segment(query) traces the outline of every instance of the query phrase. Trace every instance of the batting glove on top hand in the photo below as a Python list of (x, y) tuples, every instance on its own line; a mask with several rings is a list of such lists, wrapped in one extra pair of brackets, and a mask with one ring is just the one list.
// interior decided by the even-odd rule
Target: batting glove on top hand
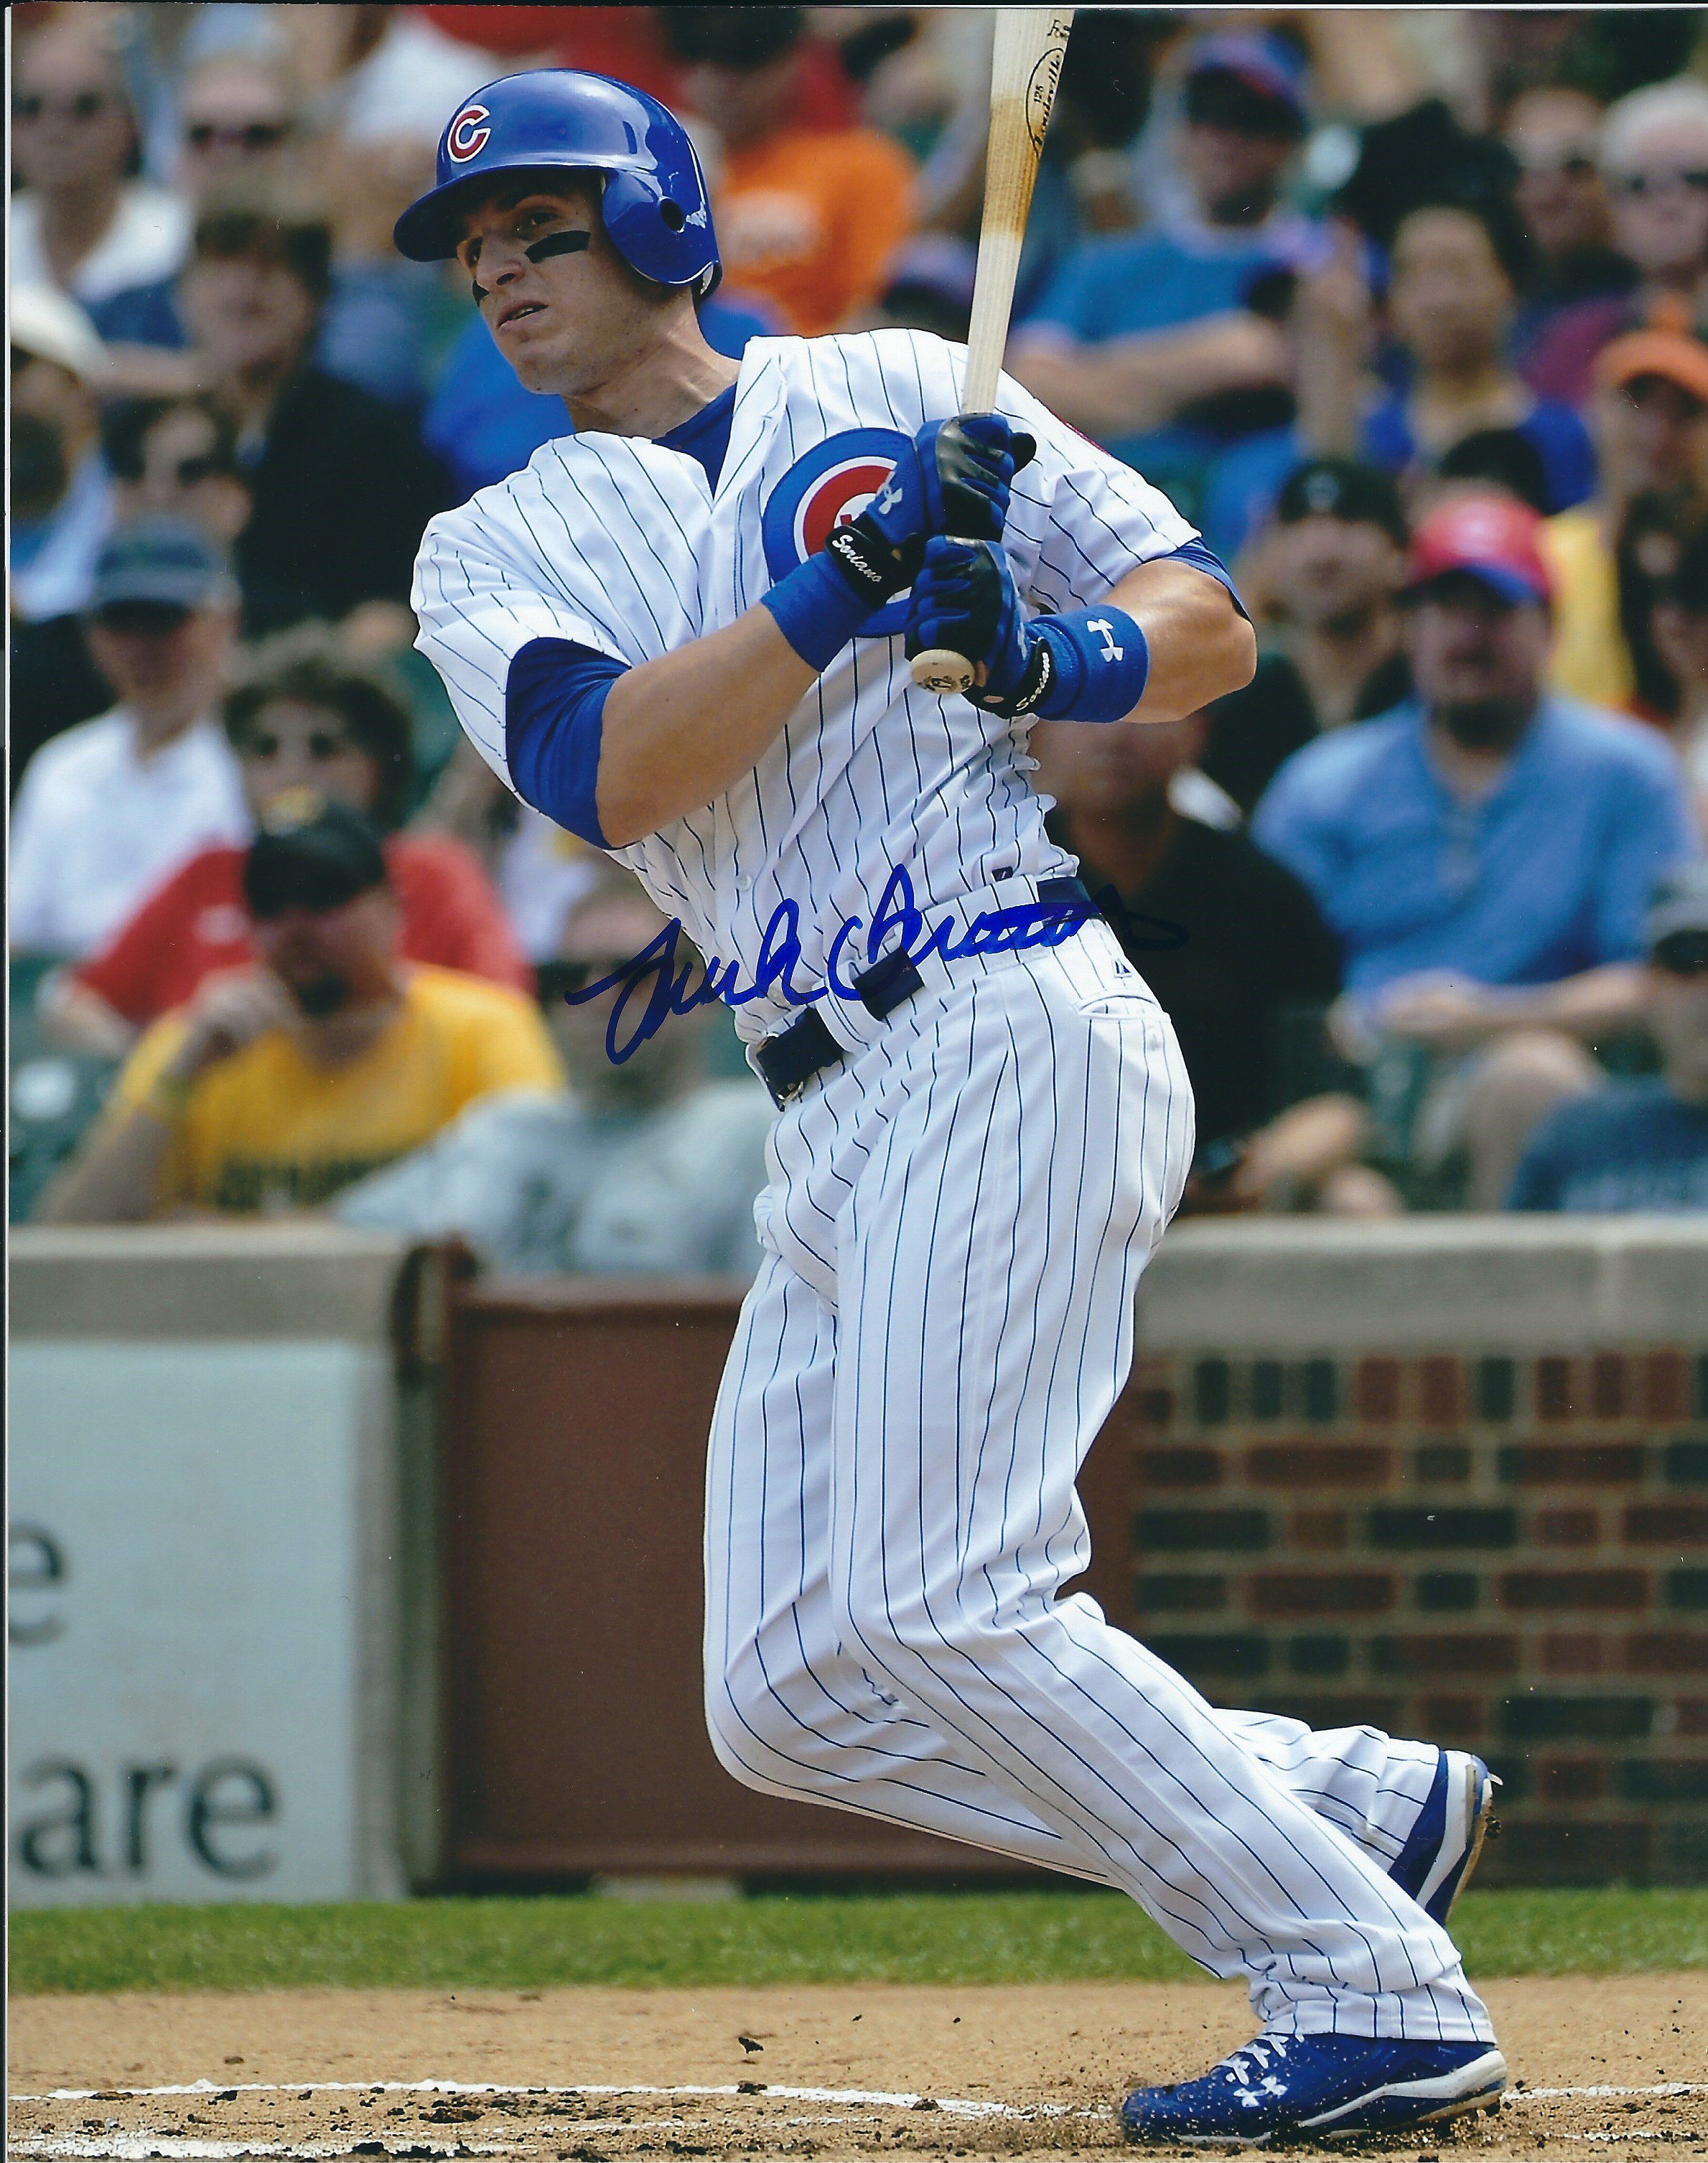
[(834, 533), (828, 545), (851, 584), (872, 596), (874, 608), (905, 589), (917, 571), (924, 543), (932, 535), (952, 535), (967, 540), (999, 540), (1006, 521), (1012, 478), (1035, 456), (1035, 441), (994, 413), (927, 423), (916, 434), (864, 512)]
[(905, 634), (905, 652), (909, 658), (928, 650), (944, 647), (962, 655), (979, 673), (965, 695), (974, 704), (1008, 718), (1032, 713), (1047, 694), (1056, 673), (1051, 648), (1025, 621), (1019, 591), (1003, 548), (988, 542), (969, 543), (935, 537), (925, 543), (921, 568), (914, 580)]
[(1000, 540), (1006, 522), (1011, 480), (1035, 455), (1035, 438), (1013, 429), (1003, 415), (990, 413), (930, 422), (919, 430), (865, 513), (887, 542), (896, 550), (935, 534), (970, 540)]

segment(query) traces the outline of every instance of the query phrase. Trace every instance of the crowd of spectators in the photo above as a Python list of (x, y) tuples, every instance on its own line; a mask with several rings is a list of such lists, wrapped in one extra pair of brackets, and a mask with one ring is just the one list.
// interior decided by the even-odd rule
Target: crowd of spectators
[[(449, 271), (396, 255), (390, 225), (427, 180), (445, 118), (481, 82), (532, 65), (583, 65), (633, 81), (684, 113), (710, 176), (726, 276), (702, 316), (713, 344), (893, 323), (964, 336), (976, 259), (990, 12), (912, 7), (148, 6), (88, 0), (13, 10), (10, 633), (13, 1044), (112, 1080), (105, 1113), (55, 1178), (13, 1189), (60, 1218), (331, 1207), (351, 1222), (463, 1239), (510, 1270), (751, 1269), (768, 1102), (708, 1008), (616, 1065), (605, 1055), (610, 1002), (563, 998), (648, 943), (658, 919), (627, 877), (511, 800), (460, 741), (442, 690), (411, 648), (411, 563), (427, 519), (514, 470), (568, 424), (562, 404), (520, 386)], [(1696, 10), (1178, 13), (1087, 9), (1077, 16), (1023, 258), (1009, 369), (1066, 418), (1163, 486), (1233, 568), (1261, 649), (1251, 686), (1168, 727), (1037, 732), (1052, 817), (1177, 1026), (1199, 1102), (1200, 1153), (1189, 1208), (1701, 1208), (1708, 1196), (1708, 39)], [(37, 1079), (13, 1103), (71, 1100)]]

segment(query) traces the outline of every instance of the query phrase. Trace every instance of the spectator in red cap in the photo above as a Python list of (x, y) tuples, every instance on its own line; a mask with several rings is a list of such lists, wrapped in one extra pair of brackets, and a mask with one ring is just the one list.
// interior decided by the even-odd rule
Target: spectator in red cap
[(1684, 512), (1708, 511), (1708, 345), (1683, 328), (1664, 326), (1629, 333), (1606, 347), (1595, 361), (1591, 422), (1597, 446), (1600, 482), (1594, 499), (1549, 521), (1543, 539), (1555, 589), (1555, 643), (1549, 678), (1556, 689), (1570, 696), (1623, 710), (1634, 706), (1638, 678), (1626, 630), (1618, 568), (1620, 543), (1638, 501), (1656, 498)]
[(1417, 694), (1387, 715), (1307, 745), (1283, 766), (1258, 809), (1253, 836), (1309, 886), (1346, 953), (1344, 1034), (1375, 1066), (1391, 1047), (1418, 1047), (1428, 1082), (1403, 1140), (1415, 1168), (1479, 1208), (1499, 1207), (1530, 1129), (1555, 1104), (1595, 1083), (1588, 1045), (1639, 1012), (1643, 917), (1655, 881), (1700, 853), (1674, 754), (1651, 731), (1545, 691), (1551, 585), (1537, 516), (1507, 495), (1464, 495), (1443, 502), (1416, 531), (1408, 567), (1406, 631)]

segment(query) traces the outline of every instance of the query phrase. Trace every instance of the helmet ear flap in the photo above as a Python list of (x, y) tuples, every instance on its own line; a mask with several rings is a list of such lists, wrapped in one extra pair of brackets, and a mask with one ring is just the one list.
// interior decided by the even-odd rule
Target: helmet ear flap
[(643, 276), (672, 286), (698, 285), (705, 268), (710, 235), (708, 215), (702, 204), (686, 208), (651, 173), (619, 170), (607, 175), (600, 206), (606, 232), (620, 254)]

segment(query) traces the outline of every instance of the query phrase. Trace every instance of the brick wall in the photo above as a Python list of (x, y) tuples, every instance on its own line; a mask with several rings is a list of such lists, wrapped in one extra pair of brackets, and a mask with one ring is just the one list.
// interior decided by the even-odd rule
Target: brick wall
[(1690, 1348), (1481, 1356), (1429, 1352), (1292, 1358), (1145, 1352), (1099, 1446), (1130, 1460), (1132, 1548), (1124, 1621), (1218, 1702), (1290, 1712), (1320, 1726), (1359, 1722), (1478, 1750), (1503, 1778), (1502, 1838), (1488, 1850), (1485, 1883), (1708, 1880), (1708, 1354)]

